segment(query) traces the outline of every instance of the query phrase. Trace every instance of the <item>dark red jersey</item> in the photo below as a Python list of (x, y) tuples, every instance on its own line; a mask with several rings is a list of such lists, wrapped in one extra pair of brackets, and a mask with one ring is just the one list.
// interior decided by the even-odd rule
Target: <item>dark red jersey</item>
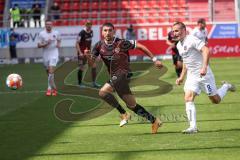
[(176, 46), (178, 42), (174, 40), (174, 36), (172, 31), (171, 30), (168, 34), (168, 39), (171, 43), (175, 43), (175, 47), (173, 48), (172, 49), (172, 53), (173, 55), (178, 54), (179, 54), (179, 53)]
[(115, 40), (111, 43), (113, 44), (106, 44), (103, 40), (96, 43), (94, 47), (93, 48), (92, 53), (95, 58), (99, 56), (100, 55), (105, 64), (106, 65), (111, 76), (123, 73), (126, 74), (129, 72), (129, 55), (128, 51), (131, 49), (134, 49), (136, 46), (136, 41), (132, 40), (128, 40), (116, 38), (113, 39)]
[(93, 32), (92, 30), (89, 32), (88, 32), (84, 29), (82, 30), (81, 30), (77, 38), (77, 40), (79, 44), (81, 52), (85, 52), (84, 51), (86, 48), (91, 49), (91, 45), (93, 36)]

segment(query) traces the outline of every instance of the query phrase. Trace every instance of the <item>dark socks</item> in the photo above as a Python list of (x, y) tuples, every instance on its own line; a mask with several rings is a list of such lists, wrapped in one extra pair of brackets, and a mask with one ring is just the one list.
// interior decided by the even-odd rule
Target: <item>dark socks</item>
[(137, 104), (135, 108), (133, 110), (136, 114), (147, 119), (148, 120), (152, 123), (154, 123), (156, 119), (153, 115), (144, 109), (141, 105)]
[(80, 85), (82, 81), (82, 75), (83, 71), (82, 70), (78, 70), (78, 84)]
[(112, 94), (108, 93), (104, 96), (100, 98), (104, 99), (103, 100), (113, 107), (117, 109), (120, 113), (121, 114), (127, 113), (126, 112), (118, 102), (114, 96)]
[(92, 82), (95, 82), (96, 80), (96, 68), (92, 68)]

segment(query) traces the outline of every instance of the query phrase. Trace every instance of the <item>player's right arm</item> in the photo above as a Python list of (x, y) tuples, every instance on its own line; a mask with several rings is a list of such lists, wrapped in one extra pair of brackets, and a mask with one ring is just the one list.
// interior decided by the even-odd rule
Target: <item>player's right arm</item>
[(180, 77), (176, 79), (176, 84), (179, 85), (182, 83), (187, 72), (187, 69), (185, 64), (183, 63), (182, 71)]
[(92, 66), (94, 65), (92, 64), (94, 64), (97, 57), (99, 56), (100, 52), (99, 53), (100, 47), (100, 43), (102, 42), (98, 41), (100, 42), (97, 42), (94, 46), (92, 50), (92, 53), (88, 48), (84, 50), (84, 54), (85, 54), (88, 60), (89, 65)]
[(45, 41), (43, 36), (41, 32), (39, 35), (39, 40), (38, 45), (37, 43), (38, 48), (44, 48), (48, 46), (51, 42), (51, 40)]
[(79, 57), (83, 56), (83, 52), (82, 54), (80, 47), (81, 33), (83, 32), (80, 32), (77, 38), (75, 46), (77, 51), (77, 56)]

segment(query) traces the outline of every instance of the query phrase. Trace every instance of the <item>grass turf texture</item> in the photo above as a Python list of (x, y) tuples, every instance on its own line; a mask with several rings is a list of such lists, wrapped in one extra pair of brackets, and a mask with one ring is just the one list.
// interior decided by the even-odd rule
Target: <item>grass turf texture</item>
[[(211, 104), (206, 95), (202, 93), (196, 100), (198, 126), (200, 133), (192, 135), (184, 135), (179, 132), (187, 127), (183, 97), (183, 86), (175, 86), (174, 84), (176, 77), (171, 61), (165, 61), (164, 63), (168, 69), (166, 73), (160, 77), (161, 81), (154, 79), (148, 84), (132, 87), (136, 91), (147, 91), (154, 90), (159, 87), (153, 84), (163, 81), (167, 82), (173, 85), (173, 90), (167, 90), (169, 93), (158, 96), (138, 96), (136, 100), (154, 114), (161, 117), (166, 122), (156, 135), (150, 135), (150, 124), (144, 120), (134, 115), (128, 125), (122, 128), (119, 127), (119, 116), (116, 110), (108, 110), (95, 118), (90, 118), (86, 121), (82, 121), (80, 113), (90, 110), (100, 102), (96, 97), (96, 99), (79, 96), (75, 96), (79, 93), (76, 87), (73, 86), (74, 94), (70, 96), (71, 91), (60, 88), (62, 94), (56, 97), (45, 97), (44, 92), (46, 88), (47, 77), (41, 64), (17, 65), (1, 65), (0, 68), (0, 132), (0, 159), (5, 160), (11, 159), (16, 160), (30, 159), (31, 160), (42, 160), (69, 159), (73, 160), (84, 159), (149, 159), (230, 159), (238, 159), (240, 152), (240, 105), (239, 90), (235, 93), (229, 93), (221, 104), (217, 105)], [(240, 59), (236, 58), (230, 58), (228, 59), (211, 59), (211, 65), (218, 85), (219, 87), (222, 79), (236, 84), (239, 89), (240, 66), (239, 68)], [(56, 117), (54, 110), (56, 103), (67, 98), (75, 101), (70, 110), (80, 116), (76, 119), (71, 122), (65, 122)], [(24, 87), (14, 92), (5, 87), (5, 79), (7, 75), (14, 72), (19, 74), (23, 77)], [(66, 84), (76, 85), (76, 69), (65, 80)], [(103, 69), (102, 75), (97, 78), (102, 84), (108, 78)], [(143, 73), (136, 73), (136, 76), (143, 74)]]

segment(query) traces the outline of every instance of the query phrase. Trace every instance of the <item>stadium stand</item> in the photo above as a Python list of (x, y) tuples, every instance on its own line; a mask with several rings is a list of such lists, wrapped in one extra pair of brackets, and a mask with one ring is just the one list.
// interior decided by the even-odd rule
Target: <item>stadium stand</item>
[(235, 19), (234, 1), (235, 0), (215, 0), (214, 11), (214, 21), (231, 21)]
[[(56, 20), (54, 23), (59, 26), (70, 25), (80, 25), (84, 24), (85, 20), (87, 19), (92, 21), (94, 25), (101, 24), (104, 22), (109, 21), (116, 24), (140, 24), (145, 23), (158, 24), (162, 24), (171, 23), (177, 20), (187, 22), (196, 22), (199, 17), (204, 18), (208, 21), (231, 21), (235, 19), (234, 6), (234, 0), (215, 0), (213, 8), (213, 18), (211, 18), (210, 8), (208, 0), (55, 0), (51, 1), (41, 0), (36, 1), (34, 0), (10, 0), (10, 7), (17, 3), (20, 8), (31, 8), (33, 4), (37, 2), (40, 3), (42, 8), (51, 6), (53, 2), (57, 2), (59, 4), (61, 12), (60, 15), (60, 19)], [(2, 13), (4, 8), (4, 0), (0, 1), (0, 12)], [(51, 18), (50, 11), (47, 16)], [(1, 19), (3, 18), (1, 13), (0, 18)], [(45, 4), (48, 2), (50, 4)]]
[(3, 16), (5, 3), (5, 0), (1, 0), (0, 3), (0, 27), (4, 26), (3, 25)]
[(46, 0), (37, 0), (39, 1), (33, 0), (23, 0), (25, 1), (21, 0), (10, 0), (10, 7), (12, 7), (15, 5), (13, 4), (18, 4), (19, 8), (23, 9), (32, 8), (32, 4), (33, 5), (36, 3), (40, 4), (41, 8), (44, 8), (46, 4)]

